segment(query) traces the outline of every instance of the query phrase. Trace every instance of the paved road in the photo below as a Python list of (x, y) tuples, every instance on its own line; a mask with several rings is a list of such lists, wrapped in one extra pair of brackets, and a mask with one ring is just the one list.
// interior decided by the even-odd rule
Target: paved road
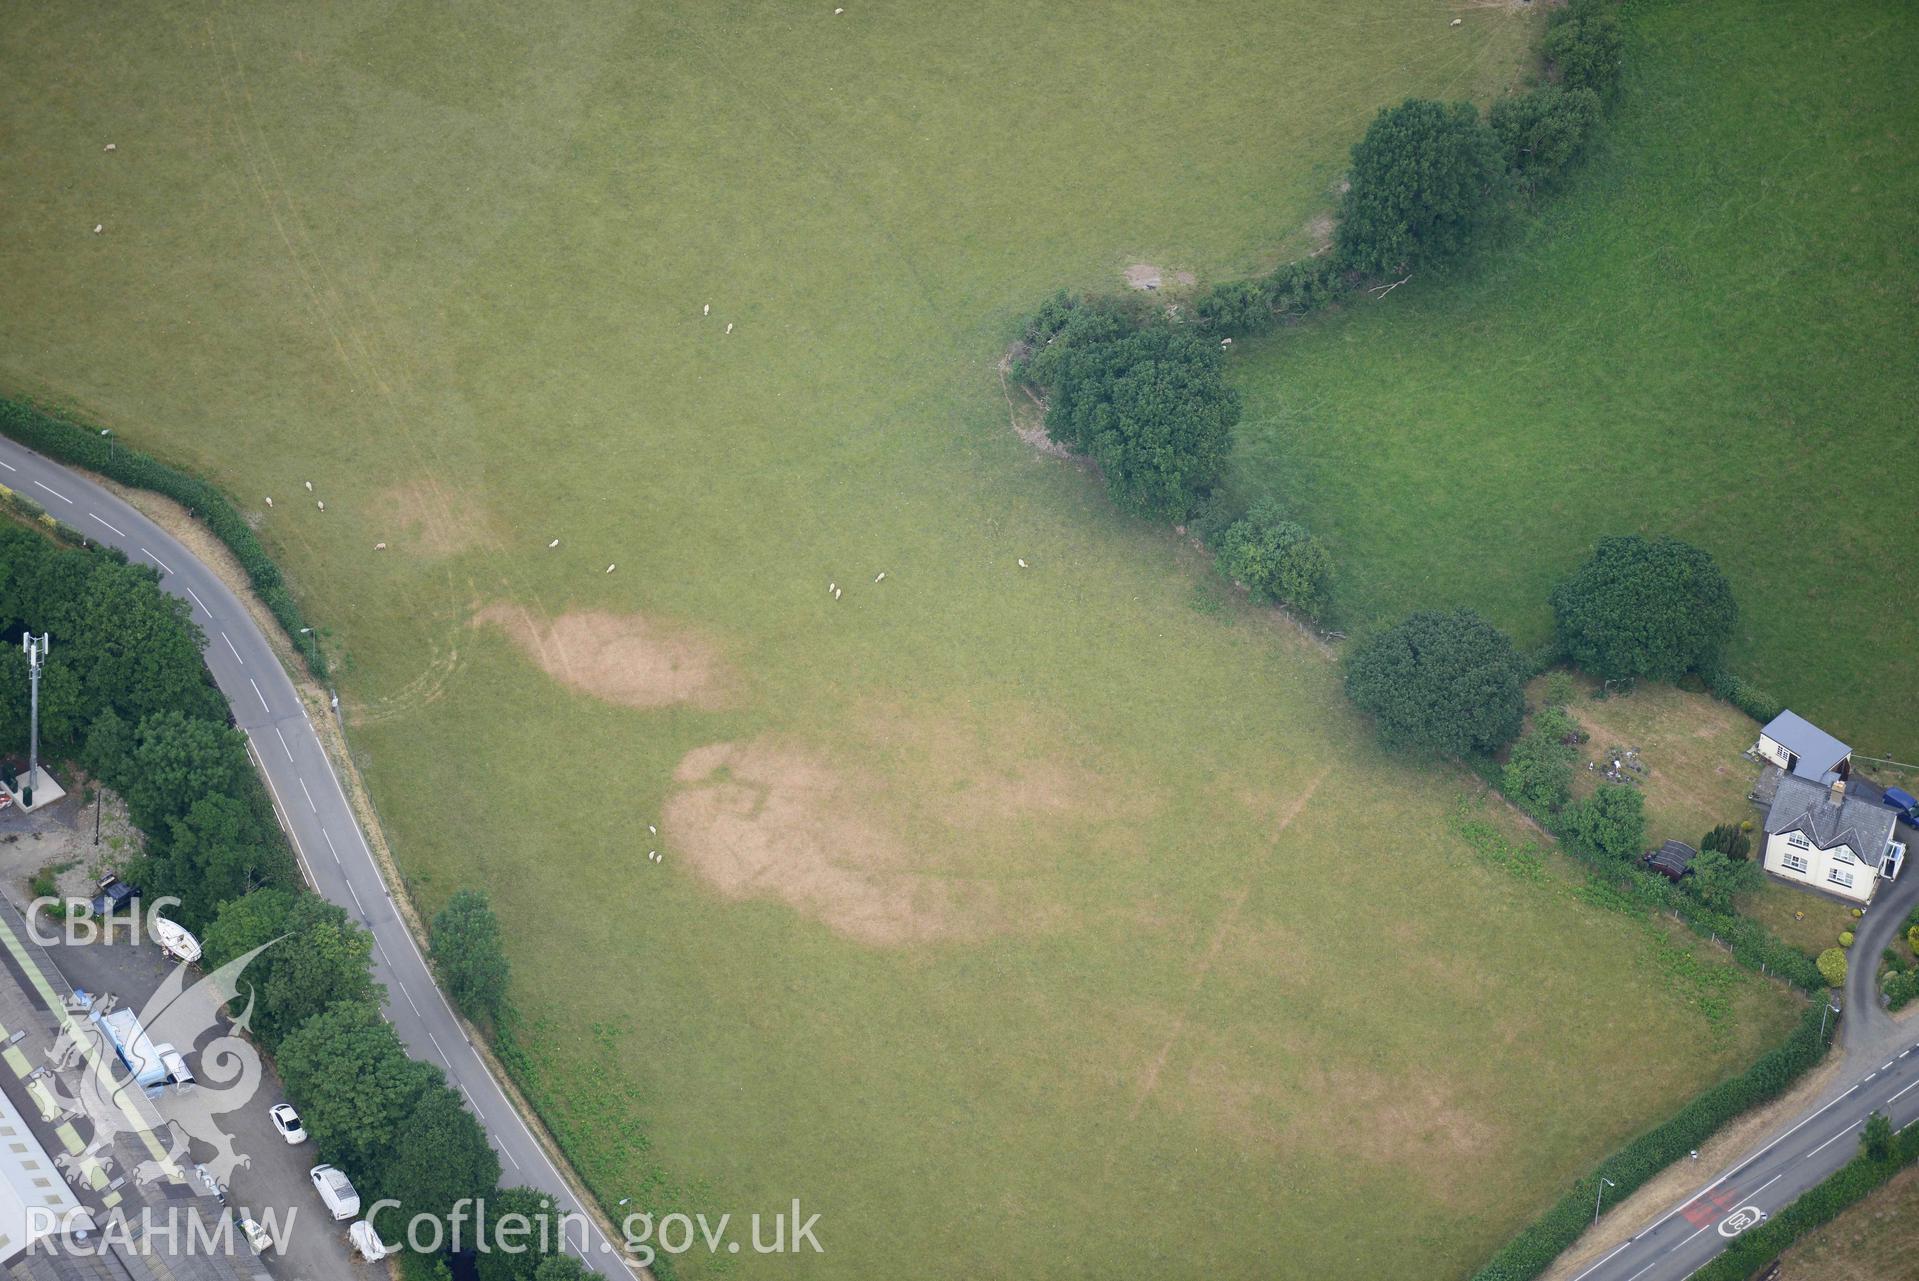
[[(1780, 1210), (1858, 1154), (1858, 1133), (1871, 1112), (1885, 1112), (1898, 1130), (1919, 1119), (1919, 1024), (1896, 1024), (1880, 1004), (1875, 986), (1876, 964), (1860, 964), (1848, 972), (1839, 1044), (1847, 1059), (1839, 1077), (1811, 1109), (1765, 1140), (1760, 1148), (1726, 1170), (1701, 1176), (1712, 1180), (1649, 1227), (1574, 1276), (1576, 1281), (1681, 1281), (1716, 1256), (1738, 1234)], [(1899, 879), (1881, 887), (1858, 928), (1852, 954), (1859, 959), (1877, 959), (1919, 900), (1919, 876), (1907, 869)], [(1901, 828), (1901, 837), (1911, 848), (1914, 832)]]
[(580, 1200), (546, 1155), (464, 1034), (411, 937), (287, 673), (239, 600), (213, 572), (158, 526), (105, 489), (9, 440), (0, 439), (0, 482), (36, 500), (64, 523), (161, 571), (163, 588), (191, 602), (194, 621), (206, 631), (205, 661), (250, 745), (312, 886), (364, 924), (374, 936), (375, 977), (388, 990), (387, 1015), (415, 1057), (441, 1066), (484, 1126), (500, 1156), (505, 1184), (532, 1186), (551, 1193), (585, 1227), (570, 1229), (569, 1250), (615, 1281), (639, 1281), (624, 1255), (581, 1211)]

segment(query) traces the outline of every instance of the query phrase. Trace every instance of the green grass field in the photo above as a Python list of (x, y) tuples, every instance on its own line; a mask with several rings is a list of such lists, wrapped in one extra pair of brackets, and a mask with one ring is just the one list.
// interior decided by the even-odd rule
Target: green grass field
[(1402, 0), (1362, 7), (1327, 1), (1207, 6), (830, 6), (444, 10), (380, 5), (6, 8), (0, 93), (0, 384), (56, 399), (221, 482), (252, 512), (342, 661), (341, 694), (398, 855), (427, 911), (462, 883), (488, 888), (505, 918), (542, 1101), (595, 1192), (664, 1209), (820, 1211), (823, 1259), (693, 1261), (691, 1273), (863, 1277), (1141, 1272), (1374, 1278), (1403, 1268), (1462, 1273), (1607, 1150), (1752, 1057), (1794, 1018), (1787, 998), (1637, 923), (1482, 863), (1453, 831), (1464, 778), (1376, 754), (1320, 649), (1225, 594), (1183, 542), (1115, 516), (1085, 473), (1034, 455), (1012, 435), (994, 363), (1024, 308), (1060, 285), (1111, 288), (1133, 261), (1229, 277), (1304, 241), (1368, 116), (1408, 93), (1488, 96), (1523, 72), (1536, 15)]
[(1919, 761), (1919, 718), (1914, 717), (1919, 468), (1911, 430), (1919, 386), (1912, 336), (1919, 327), (1919, 181), (1909, 69), (1919, 60), (1919, 26), (1908, 6), (1879, 0), (1823, 6), (1779, 3), (1644, 6), (1634, 17), (1625, 105), (1601, 154), (1526, 227), (1452, 278), (1424, 280), (1247, 349), (1239, 371), (1249, 399), (1239, 458), (1241, 488), (1277, 492), (1332, 541), (1344, 569), (1355, 623), (1415, 608), (1473, 603), (1530, 644), (1549, 635), (1548, 590), (1604, 533), (1671, 532), (1710, 549), (1730, 576), (1744, 611), (1731, 655), (1735, 668), (1868, 754)]

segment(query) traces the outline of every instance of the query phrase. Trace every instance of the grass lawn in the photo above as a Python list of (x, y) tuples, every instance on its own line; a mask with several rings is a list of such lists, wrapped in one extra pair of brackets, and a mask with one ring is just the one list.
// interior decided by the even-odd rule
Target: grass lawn
[(541, 1100), (602, 1200), (739, 1215), (802, 1203), (820, 1214), (824, 1258), (692, 1260), (688, 1272), (856, 1277), (1142, 1272), (1374, 1278), (1404, 1266), (1463, 1273), (1598, 1157), (1779, 1037), (1796, 1004), (1688, 942), (1484, 863), (1450, 825), (1464, 780), (1375, 752), (1318, 647), (1233, 600), (1173, 536), (1116, 518), (1083, 471), (1030, 453), (1011, 433), (994, 365), (1022, 310), (1059, 285), (1112, 287), (1133, 261), (1215, 277), (1251, 270), (1323, 213), (1350, 144), (1377, 106), (1410, 93), (1488, 96), (1520, 73), (1538, 15), (1408, 0), (1166, 6), (846, 6), (519, 9), (181, 3), (163, 7), (9, 6), (0, 92), (0, 384), (56, 398), (224, 484), (251, 511), (342, 660), (341, 694), (398, 855), (427, 912), (461, 884), (489, 889), (504, 917)]
[(1625, 106), (1600, 154), (1537, 217), (1453, 278), (1421, 277), (1385, 298), (1236, 349), (1249, 408), (1237, 460), (1239, 488), (1277, 494), (1330, 541), (1346, 577), (1346, 605), (1355, 626), (1418, 608), (1474, 604), (1530, 645), (1549, 636), (1548, 590), (1608, 532), (1671, 532), (1711, 550), (1731, 579), (1743, 609), (1731, 656), (1736, 668), (1866, 754), (1919, 761), (1919, 719), (1912, 714), (1919, 617), (1907, 604), (1919, 589), (1913, 501), (1919, 474), (1910, 431), (1919, 384), (1911, 337), (1919, 328), (1919, 197), (1909, 70), (1919, 61), (1919, 19), (1897, 0), (1847, 0), (1829, 5), (1771, 2), (1639, 6), (1632, 18)]

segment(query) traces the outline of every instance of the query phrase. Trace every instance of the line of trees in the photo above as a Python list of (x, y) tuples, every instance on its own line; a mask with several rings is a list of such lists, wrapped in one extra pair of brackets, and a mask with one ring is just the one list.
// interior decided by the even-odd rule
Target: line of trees
[[(494, 1194), (502, 1170), (483, 1130), (437, 1067), (412, 1059), (379, 1010), (387, 994), (372, 976), (372, 936), (336, 905), (307, 892), (244, 745), (202, 660), (203, 635), (184, 603), (160, 590), (158, 576), (109, 550), (63, 547), (35, 530), (0, 521), (0, 634), (10, 639), (28, 630), (53, 637), (41, 687), (42, 756), (77, 760), (95, 780), (123, 794), (131, 820), (145, 834), (145, 850), (122, 874), (149, 896), (176, 895), (180, 921), (200, 934), (209, 970), (270, 942), (238, 977), (236, 1000), (246, 1005), (251, 1033), (272, 1054), (322, 1158), (347, 1170), (367, 1201), (390, 1196), (403, 1207), (387, 1224), (418, 1214), (447, 1216), (457, 1201), (486, 1195), (495, 1203), (539, 1202), (544, 1195), (525, 1188)], [(505, 1010), (508, 971), (497, 922), (483, 894), (463, 890), (435, 918), (431, 952), (443, 981), (468, 1016), (490, 1022)], [(16, 646), (0, 646), (0, 751), (22, 751), (27, 737), (26, 675)], [(577, 1261), (558, 1252), (511, 1257), (489, 1281), (576, 1280), (585, 1273)]]

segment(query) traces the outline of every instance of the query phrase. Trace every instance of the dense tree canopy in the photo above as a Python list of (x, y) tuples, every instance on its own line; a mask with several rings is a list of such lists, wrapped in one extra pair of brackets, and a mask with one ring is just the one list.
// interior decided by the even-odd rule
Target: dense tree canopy
[[(243, 997), (251, 986), (256, 996), (253, 1019), (254, 1032), (269, 1046), (276, 1046), (309, 1019), (337, 1001), (378, 1001), (383, 993), (371, 976), (371, 935), (347, 919), (343, 910), (313, 894), (296, 894), (279, 927), (286, 939), (255, 958), (239, 976), (238, 987)], [(244, 917), (227, 921), (218, 916), (213, 926), (223, 952), (242, 928), (265, 929), (276, 900), (252, 899)]]
[(430, 1090), (444, 1087), (438, 1068), (409, 1059), (396, 1034), (371, 1000), (352, 999), (333, 1003), (298, 1027), (281, 1044), (276, 1061), (289, 1094), (298, 1100), (304, 1124), (324, 1159), (341, 1166), (373, 1188), (386, 1186), (380, 1179), (395, 1154), (396, 1139), (416, 1105)]
[(1302, 526), (1287, 519), (1276, 503), (1266, 500), (1256, 504), (1246, 516), (1229, 526), (1218, 541), (1217, 567), (1226, 578), (1245, 585), (1255, 600), (1284, 604), (1313, 619), (1321, 618), (1330, 602), (1333, 572), (1333, 559), (1322, 543)]
[(1569, 800), (1577, 751), (1572, 741), (1579, 731), (1575, 720), (1561, 707), (1547, 707), (1536, 713), (1528, 730), (1514, 745), (1503, 772), (1502, 791), (1525, 810), (1544, 817), (1560, 808)]
[(1495, 102), (1489, 114), (1489, 126), (1497, 138), (1508, 170), (1527, 188), (1541, 185), (1567, 169), (1580, 155), (1600, 123), (1604, 112), (1598, 95), (1589, 88), (1568, 89), (1549, 84), (1531, 92), (1503, 97)]
[(1091, 457), (1100, 467), (1112, 497), (1122, 508), (1142, 515), (1175, 518), (1187, 516), (1218, 481), (1240, 413), (1239, 397), (1223, 380), (1219, 346), (1197, 330), (1155, 317), (1139, 317), (1122, 304), (1059, 299), (1049, 302), (1028, 330), (1035, 351), (1016, 371), (1047, 392), (1046, 429), (1053, 441)]
[(456, 892), (433, 920), (430, 935), (430, 956), (450, 997), (470, 1019), (496, 1019), (505, 1003), (510, 968), (503, 949), (499, 925), (484, 892), (467, 889)]
[(213, 970), (257, 947), (263, 946), (287, 933), (297, 895), (287, 889), (262, 888), (222, 903), (201, 940), (206, 968)]
[(1463, 250), (1491, 213), (1504, 170), (1497, 140), (1470, 103), (1447, 104), (1410, 98), (1399, 106), (1382, 109), (1354, 150), (1348, 188), (1341, 203), (1335, 241), (1338, 262), (1345, 268), (1371, 274), (1395, 273), (1423, 263), (1447, 259)]
[(1651, 540), (1630, 534), (1600, 540), (1591, 559), (1556, 587), (1550, 596), (1560, 644), (1573, 662), (1605, 680), (1643, 677), (1674, 682), (1689, 671), (1714, 667), (1739, 615), (1729, 584), (1707, 552), (1669, 536)]
[(1624, 35), (1616, 14), (1601, 0), (1575, 0), (1551, 16), (1542, 52), (1563, 88), (1592, 90), (1602, 101), (1611, 102), (1618, 94), (1623, 73)]
[(1389, 743), (1452, 754), (1494, 751), (1512, 740), (1520, 731), (1524, 712), (1523, 687), (1527, 667), (1505, 635), (1469, 608), (1446, 612), (1421, 612), (1356, 644), (1347, 662), (1346, 691), (1356, 706), (1373, 717), (1383, 738)]
[(420, 1215), (430, 1215), (445, 1223), (456, 1203), (481, 1197), (493, 1189), (502, 1169), (483, 1129), (466, 1108), (458, 1092), (437, 1079), (425, 1085), (406, 1112), (393, 1134), (378, 1186), (384, 1195), (400, 1202), (395, 1221), (403, 1224)]

